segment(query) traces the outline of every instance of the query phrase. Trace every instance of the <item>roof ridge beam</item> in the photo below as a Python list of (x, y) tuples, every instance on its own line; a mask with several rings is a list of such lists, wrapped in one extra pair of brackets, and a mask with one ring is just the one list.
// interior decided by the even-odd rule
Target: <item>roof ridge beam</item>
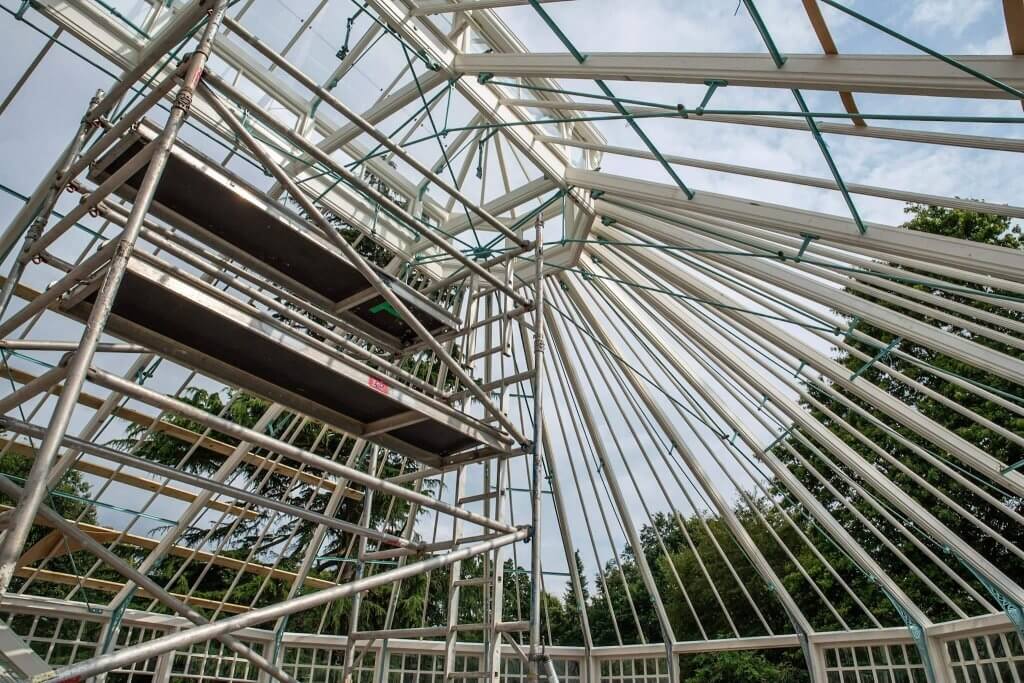
[[(710, 79), (723, 79), (736, 86), (966, 98), (1009, 99), (1009, 94), (930, 56), (889, 54), (849, 55), (790, 54), (782, 68), (777, 67), (768, 55), (757, 53), (588, 53), (586, 61), (579, 64), (571, 55), (560, 53), (490, 54), (459, 54), (454, 61), (455, 72), (468, 75), (487, 73), (497, 76), (618, 80), (703, 84)], [(1024, 57), (1009, 55), (966, 55), (953, 57), (959, 62), (1019, 89), (1024, 87)]]

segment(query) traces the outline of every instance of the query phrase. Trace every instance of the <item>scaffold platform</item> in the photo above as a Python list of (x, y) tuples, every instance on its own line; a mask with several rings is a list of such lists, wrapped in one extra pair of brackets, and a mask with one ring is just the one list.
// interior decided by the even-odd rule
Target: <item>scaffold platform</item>
[[(142, 345), (176, 361), (335, 426), (433, 466), (443, 466), (454, 455), (461, 461), (510, 450), (509, 437), (467, 414), (401, 384), (300, 331), (294, 330), (214, 287), (145, 253), (134, 253), (115, 301), (108, 330), (121, 338)], [(105, 272), (104, 266), (85, 282), (71, 289), (62, 303), (63, 311), (75, 318), (86, 320)]]
[[(350, 324), (374, 340), (396, 351), (416, 341), (414, 330), (389, 305), (352, 263), (301, 217), (267, 200), (265, 193), (187, 145), (176, 143), (155, 195), (154, 213), (202, 242), (240, 260), (265, 278), (288, 288)], [(458, 328), (460, 324), (454, 315), (378, 267), (377, 273), (435, 337)], [(93, 164), (90, 178), (101, 183), (125, 164), (157, 135), (153, 126), (144, 121)], [(131, 199), (145, 175), (145, 166), (116, 190), (120, 196)]]

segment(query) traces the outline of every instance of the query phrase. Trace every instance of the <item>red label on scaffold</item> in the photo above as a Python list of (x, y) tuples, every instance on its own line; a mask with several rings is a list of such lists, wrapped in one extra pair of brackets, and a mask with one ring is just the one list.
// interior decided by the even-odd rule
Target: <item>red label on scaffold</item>
[(381, 380), (373, 377), (369, 377), (368, 384), (370, 388), (379, 393), (387, 395), (389, 390), (388, 384)]

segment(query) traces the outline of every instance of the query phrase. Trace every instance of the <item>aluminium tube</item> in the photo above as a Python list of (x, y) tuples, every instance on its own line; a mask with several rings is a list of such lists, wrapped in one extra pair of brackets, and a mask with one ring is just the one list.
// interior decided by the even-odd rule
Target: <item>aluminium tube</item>
[[(96, 106), (103, 94), (100, 89), (90, 102), (89, 109), (82, 119), (75, 135), (58, 164), (56, 171), (49, 178), (51, 182), (33, 219), (30, 224), (26, 220), (28, 213), (23, 217), (19, 214), (12, 223), (10, 229), (16, 230), (20, 237), (23, 225), (27, 230), (21, 253), (17, 256), (5, 281), (0, 289), (0, 320), (4, 315), (27, 264), (31, 261), (31, 247), (41, 234), (58, 199), (63, 188), (63, 179), (83, 148), (94, 128), (89, 120), (88, 111)], [(32, 198), (26, 199), (26, 208)]]
[[(0, 261), (4, 260), (33, 223), (45, 214), (43, 210), (50, 202), (51, 196), (54, 203), (59, 193), (60, 184), (58, 181), (66, 172), (88, 138), (83, 136), (81, 140), (76, 136), (72, 139), (30, 196), (25, 201), (0, 236)], [(79, 134), (92, 129), (83, 125), (79, 130)], [(59, 188), (56, 193), (53, 188)]]
[(114, 300), (124, 275), (143, 221), (155, 194), (157, 186), (179, 131), (187, 115), (195, 90), (202, 75), (219, 24), (226, 11), (227, 0), (217, 0), (196, 50), (190, 59), (186, 74), (135, 200), (128, 223), (116, 244), (115, 250), (82, 335), (80, 347), (70, 361), (63, 391), (53, 411), (46, 436), (40, 446), (24, 486), (25, 494), (14, 512), (0, 552), (0, 594), (7, 591), (39, 506), (47, 492), (47, 481), (60, 444), (67, 430), (96, 349), (113, 306)]
[(324, 470), (353, 482), (372, 488), (386, 495), (394, 496), (469, 522), (504, 533), (514, 531), (517, 527), (497, 522), (489, 518), (443, 502), (317, 455), (211, 414), (181, 401), (168, 397), (110, 373), (93, 368), (87, 373), (90, 381), (163, 410), (173, 412), (211, 428), (219, 432), (276, 452), (315, 468)]
[[(488, 270), (496, 266), (506, 264), (510, 261), (534, 249), (534, 243), (529, 241), (522, 247), (515, 247), (492, 258), (479, 262), (480, 267)], [(456, 272), (450, 276), (436, 282), (420, 291), (424, 294), (429, 294), (462, 281), (466, 278), (468, 274)], [(516, 289), (506, 283), (506, 289)]]
[(559, 683), (559, 679), (556, 672), (552, 658), (545, 654), (541, 656), (541, 660), (548, 683)]
[(535, 223), (535, 272), (534, 317), (535, 321), (533, 379), (534, 409), (531, 508), (531, 518), (534, 532), (531, 541), (531, 580), (528, 678), (531, 683), (536, 683), (538, 676), (538, 659), (541, 654), (541, 580), (542, 576), (540, 530), (542, 510), (543, 472), (542, 453), (543, 441), (543, 377), (545, 342), (543, 267), (543, 221), (539, 216)]
[(0, 399), (0, 417), (16, 406), (21, 405), (35, 396), (54, 387), (63, 380), (67, 373), (67, 366), (62, 362), (39, 376), (27, 382), (6, 396)]
[(24, 258), (29, 259), (38, 255), (82, 219), (117, 188), (126, 182), (148, 163), (156, 152), (157, 141), (153, 141), (140, 150), (126, 163), (95, 189), (84, 196), (81, 202), (73, 208), (51, 228), (28, 243), (24, 252)]
[(291, 144), (310, 155), (333, 172), (360, 189), (364, 193), (410, 226), (414, 226), (424, 237), (492, 285), (515, 299), (520, 306), (528, 303), (512, 290), (506, 287), (504, 282), (454, 247), (446, 239), (435, 234), (435, 230), (416, 218), (384, 194), (375, 189), (349, 170), (313, 145), (307, 140), (262, 111), (259, 106), (234, 87), (215, 75), (209, 74), (205, 80), (208, 84), (238, 105), (248, 111), (251, 116), (285, 139)]
[[(90, 114), (94, 117), (104, 116), (112, 110), (118, 101), (130, 91), (131, 87), (153, 67), (161, 57), (170, 52), (174, 46), (185, 39), (190, 31), (202, 18), (202, 14), (207, 14), (211, 23), (220, 23), (220, 18), (215, 16), (215, 10), (222, 4), (217, 0), (195, 0), (185, 6), (182, 12), (161, 31), (153, 37), (142, 51), (136, 64), (122, 73), (105, 97)], [(203, 38), (214, 33), (209, 32), (209, 23)]]
[(313, 608), (437, 569), (486, 553), (498, 547), (526, 539), (531, 533), (527, 526), (500, 536), (494, 539), (371, 576), (336, 587), (321, 590), (278, 603), (156, 639), (61, 668), (47, 681), (76, 683), (101, 673), (195, 644), (200, 643), (281, 617), (305, 611)]
[[(543, 428), (542, 441), (543, 451), (550, 481), (549, 485), (555, 509), (556, 518), (574, 593), (579, 611), (585, 651), (589, 654), (593, 647), (593, 642), (584, 600), (581, 580), (574, 557), (574, 548), (567, 525), (569, 520), (558, 477), (557, 462), (550, 440), (550, 433), (545, 424)], [(528, 332), (520, 319), (520, 335), (524, 345), (529, 342)], [(532, 370), (526, 374), (532, 376)], [(531, 362), (528, 357), (528, 367)]]
[[(76, 350), (79, 345), (75, 342), (49, 341), (21, 340), (0, 340), (0, 349), (15, 350), (58, 351), (68, 352)], [(145, 353), (149, 350), (143, 346), (125, 343), (114, 343), (100, 342), (95, 349), (99, 352), (124, 353)]]
[[(198, 625), (210, 623), (204, 617), (178, 598), (171, 594), (150, 578), (132, 567), (119, 557), (77, 526), (46, 505), (41, 505), (38, 509), (38, 514), (52, 524), (57, 531), (80, 544), (85, 550), (103, 561), (129, 581), (137, 584), (147, 591), (150, 595), (170, 609)], [(284, 683), (297, 683), (299, 682), (230, 635), (223, 635), (218, 638), (231, 650), (248, 660), (260, 669)], [(9, 496), (17, 502), (23, 494), (23, 490), (4, 476), (0, 476), (0, 492)]]
[(107, 261), (112, 257), (116, 246), (116, 241), (110, 241), (100, 248), (93, 254), (82, 261), (59, 280), (53, 283), (7, 319), (0, 322), (0, 339), (5, 338), (19, 327), (27, 322), (60, 299), (63, 294), (74, 286), (86, 281), (99, 268), (105, 266)]
[[(218, 270), (216, 265), (207, 262), (177, 244), (166, 239), (158, 233), (144, 227), (143, 232), (144, 239), (168, 253), (208, 275), (219, 278), (236, 290), (275, 311), (280, 315), (302, 324), (343, 349), (365, 361), (373, 362), (381, 372), (381, 376), (387, 379), (394, 377), (407, 382), (418, 389), (430, 395), (436, 395), (436, 387), (415, 376), (394, 363), (389, 362), (375, 355), (369, 350), (359, 346), (331, 329), (299, 314), (294, 310), (276, 300), (277, 292), (272, 296), (265, 295), (264, 290), (240, 281), (241, 277)], [(329, 354), (343, 356), (337, 349), (329, 348)], [(289, 326), (287, 331), (291, 334), (295, 331)], [(372, 367), (368, 372), (374, 375)], [(113, 218), (114, 222), (118, 222), (119, 218)], [(385, 371), (393, 374), (388, 376)]]
[[(70, 180), (78, 175), (116, 140), (120, 138), (144, 113), (155, 106), (171, 89), (187, 65), (182, 65), (161, 82), (137, 105), (106, 131), (85, 151), (77, 159), (67, 154), (75, 149), (77, 142), (73, 141), (30, 197), (26, 201), (0, 237), (0, 259), (5, 258), (9, 251), (34, 220), (48, 220), (51, 207), (47, 210), (47, 196), (51, 188), (61, 188)], [(97, 108), (90, 108), (85, 117), (90, 124), (106, 125), (98, 117)], [(90, 125), (87, 131), (92, 131), (96, 126)]]

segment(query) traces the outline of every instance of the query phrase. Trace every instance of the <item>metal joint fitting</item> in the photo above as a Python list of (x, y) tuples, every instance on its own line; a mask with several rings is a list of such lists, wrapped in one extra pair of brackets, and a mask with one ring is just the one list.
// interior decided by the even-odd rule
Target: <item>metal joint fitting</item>
[(188, 90), (182, 89), (178, 91), (178, 92), (173, 106), (181, 110), (185, 113), (189, 112), (193, 98), (192, 92)]

